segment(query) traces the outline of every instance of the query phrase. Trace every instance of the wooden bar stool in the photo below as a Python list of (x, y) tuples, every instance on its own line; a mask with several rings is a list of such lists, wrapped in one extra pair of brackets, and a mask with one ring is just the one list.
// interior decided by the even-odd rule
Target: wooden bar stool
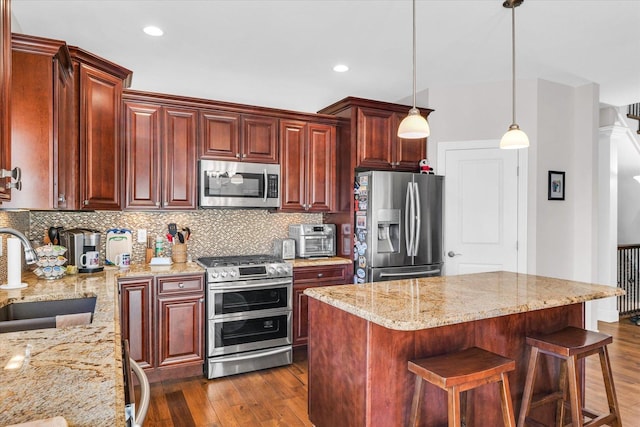
[(462, 423), (462, 417), (466, 417), (466, 397), (461, 401), (460, 394), (485, 384), (500, 382), (501, 386), (501, 401), (504, 424), (508, 427), (515, 427), (515, 417), (511, 398), (507, 373), (515, 369), (515, 361), (476, 347), (473, 347), (459, 352), (421, 359), (408, 362), (408, 369), (416, 375), (415, 386), (412, 404), (410, 426), (418, 426), (422, 397), (423, 379), (446, 391), (448, 395), (448, 427), (461, 427)]
[[(531, 351), (521, 408), (518, 420), (518, 427), (524, 427), (531, 409), (549, 403), (556, 402), (556, 426), (562, 426), (564, 422), (565, 408), (567, 401), (567, 382), (571, 412), (572, 426), (577, 427), (598, 426), (605, 425), (621, 427), (621, 422), (618, 403), (616, 397), (607, 347), (612, 341), (612, 337), (608, 335), (573, 327), (568, 327), (557, 332), (545, 335), (527, 337), (526, 343), (531, 347)], [(597, 353), (599, 355), (610, 414), (600, 415), (582, 407), (582, 398), (577, 366), (580, 359)], [(539, 353), (546, 354), (562, 359), (558, 391), (533, 399), (533, 391), (538, 363)], [(584, 423), (584, 416), (590, 418), (588, 422)]]

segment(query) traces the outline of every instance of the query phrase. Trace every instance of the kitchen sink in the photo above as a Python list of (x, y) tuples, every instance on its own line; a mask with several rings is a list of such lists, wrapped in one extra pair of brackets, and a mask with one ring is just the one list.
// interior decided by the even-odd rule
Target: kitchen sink
[(94, 313), (96, 302), (96, 297), (43, 301), (12, 303), (0, 308), (0, 333), (50, 328), (56, 328), (56, 316), (69, 314), (90, 313)]

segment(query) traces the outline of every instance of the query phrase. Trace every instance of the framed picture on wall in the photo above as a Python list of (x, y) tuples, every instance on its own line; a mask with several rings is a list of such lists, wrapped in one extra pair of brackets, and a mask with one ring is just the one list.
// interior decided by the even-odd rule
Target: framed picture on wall
[(565, 172), (555, 171), (548, 171), (548, 200), (565, 200)]

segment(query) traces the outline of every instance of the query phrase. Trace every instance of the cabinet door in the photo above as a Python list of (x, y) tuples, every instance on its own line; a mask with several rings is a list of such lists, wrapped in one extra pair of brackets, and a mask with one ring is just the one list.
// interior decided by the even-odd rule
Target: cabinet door
[(162, 208), (167, 209), (196, 209), (196, 181), (197, 177), (196, 166), (196, 137), (197, 115), (196, 110), (163, 107), (163, 126), (164, 130), (163, 141), (163, 193)]
[[(419, 162), (427, 156), (427, 138), (417, 139), (406, 139), (398, 138), (396, 134), (395, 139), (395, 148), (393, 165), (396, 170), (403, 170), (415, 172), (419, 169)], [(395, 113), (393, 129), (397, 129), (401, 121), (405, 116)]]
[(54, 156), (53, 160), (54, 174), (54, 187), (53, 196), (54, 208), (62, 210), (77, 210), (79, 206), (79, 167), (78, 118), (75, 108), (75, 100), (77, 96), (75, 81), (72, 75), (73, 67), (66, 68), (60, 65), (54, 67), (55, 79), (54, 88), (54, 97), (55, 101), (54, 110)]
[(281, 188), (281, 209), (284, 211), (304, 211), (306, 207), (306, 172), (305, 168), (306, 160), (306, 140), (305, 136), (306, 132), (306, 123), (297, 121), (281, 121), (280, 126), (281, 162), (281, 175), (282, 179)]
[(44, 52), (45, 46), (35, 47), (30, 50), (22, 50), (21, 46), (13, 50), (12, 59), (12, 96), (11, 101), (12, 163), (22, 169), (22, 191), (14, 191), (11, 202), (5, 203), (6, 207), (40, 209), (51, 209), (53, 205), (53, 166), (52, 155), (54, 147), (53, 134), (54, 77), (53, 73), (55, 61), (51, 54)]
[(200, 147), (199, 152), (200, 158), (226, 160), (235, 159), (240, 157), (240, 141), (239, 137), (240, 115), (235, 113), (229, 113), (220, 111), (206, 110), (200, 113)]
[(320, 265), (322, 266), (298, 267), (294, 268), (293, 275), (293, 346), (295, 347), (308, 345), (308, 297), (304, 294), (304, 290), (311, 287), (322, 286), (346, 284), (350, 265)]
[(242, 125), (242, 148), (241, 157), (242, 161), (246, 161), (277, 164), (279, 161), (278, 138), (278, 119), (269, 117), (259, 116), (247, 116), (243, 115), (241, 119)]
[(123, 339), (128, 339), (130, 348), (130, 355), (142, 368), (149, 368), (153, 366), (152, 301), (153, 277), (128, 280), (119, 280), (121, 317), (121, 330)]
[(174, 366), (179, 364), (196, 362), (203, 363), (204, 359), (204, 294), (196, 294), (165, 296), (158, 296), (158, 367)]
[(122, 80), (107, 73), (96, 69), (85, 64), (80, 64), (80, 156), (81, 160), (80, 177), (81, 194), (83, 198), (82, 209), (98, 209), (121, 210), (121, 190), (123, 186), (122, 171), (123, 164), (120, 135)]
[(308, 125), (308, 135), (307, 164), (305, 176), (307, 183), (307, 206), (309, 211), (321, 212), (332, 211), (335, 204), (336, 170), (336, 130), (334, 126), (312, 123)]
[(308, 341), (308, 297), (304, 294), (304, 290), (312, 286), (296, 286), (293, 287), (293, 341), (292, 346), (297, 347), (307, 345)]
[(125, 208), (148, 209), (156, 209), (160, 207), (161, 193), (160, 182), (160, 118), (160, 106), (128, 102), (124, 102), (125, 114), (125, 131), (126, 181), (126, 200)]
[[(11, 109), (10, 111), (11, 99), (10, 95), (11, 87), (11, 15), (10, 0), (0, 0), (0, 169), (11, 169), (10, 157), (11, 155)], [(6, 189), (5, 184), (5, 180), (0, 180), (0, 200), (10, 200), (10, 189)]]
[(358, 108), (357, 117), (357, 167), (363, 167), (378, 169), (391, 169), (391, 165), (393, 161), (393, 141), (396, 137), (396, 129), (393, 128), (393, 112), (369, 108)]

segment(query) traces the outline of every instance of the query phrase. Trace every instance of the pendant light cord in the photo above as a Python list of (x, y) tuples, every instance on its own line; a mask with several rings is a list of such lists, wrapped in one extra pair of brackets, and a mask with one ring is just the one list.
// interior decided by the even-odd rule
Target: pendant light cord
[(413, 108), (416, 108), (416, 11), (415, 13), (416, 7), (416, 0), (413, 0), (413, 6), (412, 10), (413, 22), (412, 28), (413, 34)]
[(515, 48), (515, 5), (513, 0), (511, 0), (512, 18), (512, 124), (516, 124), (516, 62), (515, 57), (516, 53)]

